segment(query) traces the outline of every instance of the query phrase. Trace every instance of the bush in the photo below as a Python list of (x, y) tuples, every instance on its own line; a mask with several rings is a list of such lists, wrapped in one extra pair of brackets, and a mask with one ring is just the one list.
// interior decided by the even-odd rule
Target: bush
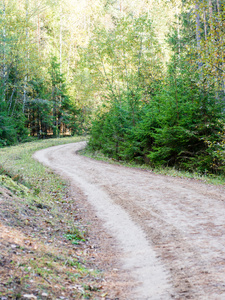
[(13, 125), (12, 118), (8, 117), (5, 113), (4, 111), (2, 112), (0, 112), (0, 147), (7, 146), (11, 145), (15, 143), (17, 139), (17, 136), (16, 131)]
[(185, 78), (176, 81), (179, 83), (176, 92), (170, 84), (164, 85), (159, 93), (144, 103), (140, 98), (136, 104), (135, 110), (131, 107), (129, 95), (126, 95), (121, 102), (115, 101), (100, 109), (96, 118), (93, 123), (89, 147), (94, 150), (100, 150), (104, 153), (116, 159), (131, 160), (142, 162), (146, 162), (153, 166), (172, 166), (190, 171), (197, 171), (203, 173), (223, 173), (225, 170), (224, 107), (212, 93), (205, 93), (191, 83)]
[(23, 142), (23, 140), (27, 138), (28, 134), (28, 130), (25, 126), (25, 120), (26, 120), (23, 114), (21, 113), (22, 114), (17, 113), (16, 116), (8, 116), (5, 107), (4, 103), (0, 103), (0, 147), (13, 145), (14, 144), (18, 142)]

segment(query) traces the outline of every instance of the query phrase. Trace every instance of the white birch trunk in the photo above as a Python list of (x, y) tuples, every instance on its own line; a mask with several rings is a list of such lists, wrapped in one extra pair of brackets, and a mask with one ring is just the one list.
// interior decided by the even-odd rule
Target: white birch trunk
[(37, 20), (37, 36), (38, 50), (38, 54), (40, 57), (40, 16), (38, 13)]
[(178, 6), (177, 2), (176, 4), (176, 8), (177, 22), (177, 29), (178, 43), (178, 55), (180, 61), (181, 46), (180, 43), (180, 27), (178, 15), (179, 15)]
[(197, 1), (195, 1), (195, 7), (196, 23), (196, 39), (197, 43), (198, 59), (198, 66), (200, 78), (200, 81), (204, 80), (203, 79), (202, 65), (201, 56), (201, 42), (200, 25), (200, 20), (199, 9), (199, 5)]
[(196, 34), (197, 48), (199, 53), (200, 53), (201, 47), (201, 43), (200, 28), (200, 19), (199, 10), (199, 6), (197, 2), (195, 2), (195, 7), (196, 23)]
[(29, 14), (29, 0), (26, 0), (25, 4), (26, 16), (26, 50), (25, 67), (25, 76), (24, 80), (23, 97), (23, 113), (25, 110), (25, 108), (27, 96), (27, 86), (28, 76), (28, 72), (29, 66), (28, 68), (29, 62), (29, 48), (28, 50), (29, 36), (28, 20)]
[(210, 23), (210, 28), (211, 34), (213, 37), (213, 12), (212, 1), (210, 0), (208, 1), (209, 9)]
[(60, 73), (62, 73), (62, 5), (60, 0), (60, 34), (59, 38), (60, 48)]
[(5, 0), (3, 0), (3, 18), (4, 22), (3, 29), (3, 75), (2, 73), (3, 81), (3, 90), (2, 97), (3, 101), (7, 100), (5, 99), (6, 91), (6, 29), (5, 25), (6, 19), (6, 11)]

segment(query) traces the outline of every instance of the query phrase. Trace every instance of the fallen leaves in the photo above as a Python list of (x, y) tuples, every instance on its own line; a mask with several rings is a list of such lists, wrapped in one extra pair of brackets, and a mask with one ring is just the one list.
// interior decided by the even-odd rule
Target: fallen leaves
[[(3, 202), (0, 203), (0, 238), (1, 250), (0, 263), (1, 267), (0, 274), (0, 282), (4, 283), (0, 290), (0, 298), (9, 297), (16, 299), (17, 295), (21, 295), (23, 299), (70, 299), (75, 297), (82, 299), (88, 293), (90, 299), (101, 299), (100, 291), (102, 288), (102, 277), (93, 275), (94, 271), (91, 255), (91, 248), (95, 251), (93, 246), (88, 244), (87, 230), (83, 226), (80, 230), (69, 224), (74, 224), (74, 219), (80, 219), (74, 206), (75, 205), (65, 201), (64, 204), (58, 203), (53, 209), (48, 206), (32, 200), (22, 199), (14, 195), (9, 202), (9, 197), (5, 189), (4, 194)], [(7, 210), (7, 219), (3, 216)], [(65, 240), (65, 231), (68, 236)]]

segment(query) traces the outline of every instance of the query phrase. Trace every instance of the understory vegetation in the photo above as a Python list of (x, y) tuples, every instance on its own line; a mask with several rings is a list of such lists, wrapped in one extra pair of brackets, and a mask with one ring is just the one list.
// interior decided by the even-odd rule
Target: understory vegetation
[[(166, 39), (171, 51), (170, 61), (164, 65), (163, 52), (148, 16), (118, 20), (116, 29), (104, 31), (104, 40), (96, 35), (90, 42), (90, 48), (95, 42), (100, 46), (95, 48), (95, 59), (104, 66), (104, 62), (108, 66), (107, 71), (105, 66), (102, 76), (108, 88), (103, 105), (99, 108), (92, 125), (89, 149), (95, 151), (101, 151), (105, 154), (116, 159), (148, 164), (152, 167), (167, 166), (189, 171), (196, 171), (202, 174), (224, 174), (225, 168), (225, 88), (224, 60), (222, 47), (224, 30), (221, 26), (225, 23), (221, 17), (219, 7), (212, 0), (208, 16), (207, 3), (183, 6), (180, 13), (177, 17), (177, 22), (172, 28)], [(213, 40), (218, 47), (217, 52), (212, 44)], [(120, 27), (132, 29), (121, 31)], [(118, 30), (123, 33), (118, 34)]]
[(205, 94), (204, 90), (199, 89), (188, 77), (184, 78), (176, 78), (176, 88), (170, 80), (174, 78), (166, 78), (164, 83), (154, 83), (155, 95), (151, 95), (147, 102), (140, 99), (140, 95), (132, 94), (134, 104), (130, 103), (131, 99), (129, 95), (125, 95), (118, 100), (111, 102), (104, 106), (104, 110), (100, 110), (96, 116), (91, 131), (91, 137), (89, 143), (89, 149), (95, 150), (100, 150), (105, 154), (119, 160), (133, 161), (146, 163), (153, 167), (164, 166), (174, 166), (180, 169), (191, 171), (197, 171), (201, 173), (215, 173), (219, 174), (224, 173), (225, 169), (224, 108), (224, 103), (222, 103), (222, 99), (218, 100), (213, 94), (209, 93)]

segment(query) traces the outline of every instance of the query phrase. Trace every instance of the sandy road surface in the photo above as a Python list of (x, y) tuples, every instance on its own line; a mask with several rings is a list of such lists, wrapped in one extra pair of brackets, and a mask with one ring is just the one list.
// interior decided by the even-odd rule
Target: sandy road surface
[(223, 187), (216, 187), (203, 184), (193, 180), (186, 180), (158, 175), (145, 171), (107, 164), (77, 155), (76, 151), (84, 147), (86, 143), (82, 142), (62, 146), (58, 146), (39, 151), (35, 154), (35, 158), (68, 178), (73, 182), (86, 194), (87, 198), (94, 208), (98, 217), (103, 220), (107, 229), (118, 241), (118, 246), (122, 247), (124, 255), (121, 265), (129, 271), (140, 284), (135, 289), (133, 299), (137, 300), (197, 299), (225, 299), (225, 191)]

